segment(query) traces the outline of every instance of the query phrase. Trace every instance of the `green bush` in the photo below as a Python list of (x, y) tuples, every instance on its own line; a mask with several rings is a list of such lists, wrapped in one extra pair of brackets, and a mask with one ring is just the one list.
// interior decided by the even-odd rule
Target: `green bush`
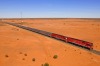
[(56, 59), (58, 58), (58, 55), (54, 55), (53, 58)]
[(49, 66), (49, 63), (44, 63), (46, 64), (42, 64), (41, 66)]

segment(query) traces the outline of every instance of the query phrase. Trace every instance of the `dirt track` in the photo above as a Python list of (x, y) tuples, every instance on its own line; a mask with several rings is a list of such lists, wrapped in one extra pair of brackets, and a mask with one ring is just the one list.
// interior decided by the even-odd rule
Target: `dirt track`
[[(45, 37), (41, 35), (35, 33), (29, 32), (26, 30), (21, 29), (10, 25), (5, 25), (7, 24), (0, 23), (0, 65), (3, 66), (12, 66), (10, 65), (17, 66), (31, 66), (35, 65), (36, 66), (40, 66), (46, 62), (50, 64), (50, 66), (67, 66), (65, 65), (74, 66), (90, 66), (88, 65), (95, 66), (99, 66), (100, 60), (100, 56), (95, 54), (73, 46), (67, 45), (65, 43), (46, 37)], [(99, 37), (100, 31), (100, 21), (98, 20), (92, 20), (74, 19), (52, 19), (37, 19), (31, 20), (27, 19), (22, 21), (25, 21), (22, 23), (20, 23), (20, 20), (13, 20), (14, 21), (13, 22), (32, 27), (48, 31), (53, 32), (64, 35), (77, 38), (84, 40), (86, 40), (94, 43), (94, 49), (99, 51), (100, 49), (100, 40), (99, 42), (100, 35)], [(56, 59), (53, 58), (54, 55), (58, 55), (58, 58)], [(5, 20), (9, 22), (12, 21), (12, 20)], [(32, 61), (33, 58), (35, 58), (35, 61)]]

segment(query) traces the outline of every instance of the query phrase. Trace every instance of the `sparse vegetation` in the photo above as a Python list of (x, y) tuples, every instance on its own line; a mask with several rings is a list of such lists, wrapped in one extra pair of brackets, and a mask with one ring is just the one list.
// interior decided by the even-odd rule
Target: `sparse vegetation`
[(75, 49), (74, 51), (76, 51)]
[(7, 55), (5, 55), (5, 57), (10, 57)]
[(26, 56), (27, 56), (27, 54), (23, 54)]
[(32, 61), (35, 61), (35, 58), (33, 58)]
[(65, 26), (65, 23), (64, 24)]
[(22, 54), (22, 52), (18, 53), (21, 54)]
[(91, 59), (93, 59), (92, 57)]
[(18, 38), (17, 40), (19, 40)]
[(40, 65), (43, 66), (43, 64)]
[(15, 29), (18, 31), (19, 31), (19, 29)]
[(42, 64), (41, 66), (49, 66), (49, 63), (44, 63), (46, 64)]
[(81, 55), (81, 52), (80, 53)]
[(25, 60), (25, 58), (21, 59), (24, 60)]
[(53, 58), (56, 59), (58, 58), (58, 55), (54, 55)]

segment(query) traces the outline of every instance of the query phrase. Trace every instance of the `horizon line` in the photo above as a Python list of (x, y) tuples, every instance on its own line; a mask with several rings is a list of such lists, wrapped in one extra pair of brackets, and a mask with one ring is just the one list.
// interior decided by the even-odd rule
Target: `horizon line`
[(80, 18), (85, 19), (91, 18), (89, 19), (93, 18), (91, 19), (95, 18), (93, 19), (100, 19), (100, 18), (92, 17), (84, 17), (86, 18), (82, 17), (40, 17), (36, 18), (38, 17), (35, 18), (33, 17), (34, 18), (30, 17), (25, 18), (27, 17), (19, 18), (14, 18), (16, 17), (13, 18), (9, 17), (11, 18), (6, 17), (8, 18), (0, 18), (1, 19), (70, 19), (71, 18), (76, 19)]

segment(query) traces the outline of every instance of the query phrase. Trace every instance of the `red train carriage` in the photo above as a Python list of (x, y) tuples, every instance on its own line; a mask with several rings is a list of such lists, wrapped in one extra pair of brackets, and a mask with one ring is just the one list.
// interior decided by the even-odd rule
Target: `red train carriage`
[(77, 45), (82, 46), (89, 49), (93, 49), (93, 44), (89, 42), (77, 39), (69, 37), (67, 37), (67, 42), (76, 44)]
[(93, 49), (93, 43), (87, 42), (85, 42), (87, 48), (88, 47), (89, 49)]
[(53, 33), (52, 32), (51, 37), (61, 40), (62, 40), (66, 42), (66, 37), (58, 34)]

